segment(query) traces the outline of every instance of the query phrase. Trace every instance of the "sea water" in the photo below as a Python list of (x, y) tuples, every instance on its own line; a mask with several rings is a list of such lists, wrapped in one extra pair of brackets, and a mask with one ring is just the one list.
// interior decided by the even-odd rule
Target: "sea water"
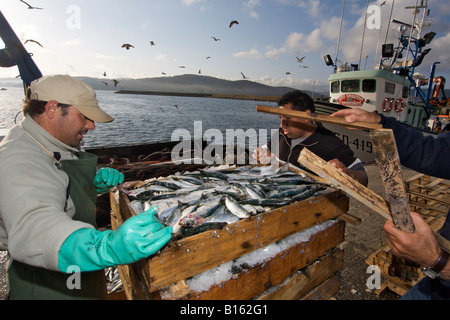
[[(256, 112), (256, 105), (276, 106), (275, 102), (237, 100), (209, 98), (169, 96), (126, 94), (120, 94), (105, 90), (97, 90), (97, 97), (101, 108), (115, 119), (112, 123), (96, 123), (96, 129), (85, 136), (84, 141), (84, 147), (114, 146), (119, 145), (149, 143), (168, 141), (180, 141), (179, 132), (189, 133), (192, 138), (206, 138), (205, 132), (222, 133), (224, 144), (229, 144), (234, 141), (227, 141), (227, 129), (230, 137), (235, 136), (236, 144), (240, 141), (237, 137), (241, 134), (247, 137), (250, 129), (257, 134), (258, 138), (257, 142), (246, 139), (246, 147), (252, 149), (267, 142), (272, 130), (277, 130), (280, 123), (279, 116)], [(0, 129), (9, 129), (24, 118), (21, 112), (24, 96), (23, 89), (18, 87), (6, 87), (7, 90), (0, 91)], [(216, 136), (212, 139), (218, 140)]]

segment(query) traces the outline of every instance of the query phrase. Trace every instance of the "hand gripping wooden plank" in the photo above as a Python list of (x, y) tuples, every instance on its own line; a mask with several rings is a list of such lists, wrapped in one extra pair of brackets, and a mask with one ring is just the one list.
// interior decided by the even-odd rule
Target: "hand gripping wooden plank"
[(390, 205), (390, 211), (395, 226), (399, 229), (406, 232), (414, 233), (415, 229), (411, 216), (410, 207), (404, 182), (402, 176), (402, 170), (394, 136), (391, 129), (378, 129), (370, 132), (371, 137), (375, 153), (375, 159), (380, 169), (382, 180), (385, 188), (386, 198)]

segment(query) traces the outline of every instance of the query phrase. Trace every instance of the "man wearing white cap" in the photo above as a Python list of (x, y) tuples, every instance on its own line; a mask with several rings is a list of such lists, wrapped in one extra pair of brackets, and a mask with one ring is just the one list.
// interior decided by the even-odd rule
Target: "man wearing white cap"
[(80, 143), (87, 131), (96, 129), (94, 122), (110, 122), (114, 119), (99, 108), (94, 90), (82, 81), (63, 75), (52, 75), (31, 82), (23, 110), (25, 117), (21, 123), (12, 128), (0, 145), (0, 250), (8, 250), (12, 262), (8, 269), (8, 281), (11, 299), (106, 299), (106, 286), (103, 268), (120, 264), (129, 264), (149, 256), (159, 250), (171, 237), (172, 229), (163, 227), (154, 217), (156, 207), (127, 220), (117, 231), (96, 231), (95, 202), (97, 193), (103, 193), (123, 181), (123, 174), (112, 168), (96, 170), (97, 160), (96, 156), (81, 150)]

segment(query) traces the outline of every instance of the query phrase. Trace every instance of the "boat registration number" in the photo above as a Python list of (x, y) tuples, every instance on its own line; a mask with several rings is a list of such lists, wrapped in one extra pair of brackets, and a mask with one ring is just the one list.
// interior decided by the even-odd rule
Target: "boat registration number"
[(347, 135), (335, 132), (335, 135), (339, 138), (348, 146), (353, 149), (366, 152), (369, 153), (373, 153), (373, 148), (372, 141), (359, 138), (352, 138)]

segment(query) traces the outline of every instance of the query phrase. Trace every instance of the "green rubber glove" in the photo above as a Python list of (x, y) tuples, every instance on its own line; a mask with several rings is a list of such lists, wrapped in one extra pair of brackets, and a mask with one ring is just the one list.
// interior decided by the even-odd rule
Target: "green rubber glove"
[(148, 210), (128, 219), (115, 231), (110, 230), (101, 232), (95, 229), (80, 229), (71, 234), (65, 241), (61, 247), (59, 254), (58, 268), (62, 272), (67, 273), (68, 267), (75, 265), (83, 272), (99, 270), (112, 266), (124, 264), (129, 264), (150, 256), (155, 253), (171, 239), (172, 227), (165, 227), (157, 221), (155, 215), (157, 208), (153, 207)]
[(105, 193), (111, 188), (123, 182), (124, 178), (124, 175), (117, 170), (112, 168), (103, 168), (99, 169), (95, 177), (93, 182), (96, 189), (98, 193)]

